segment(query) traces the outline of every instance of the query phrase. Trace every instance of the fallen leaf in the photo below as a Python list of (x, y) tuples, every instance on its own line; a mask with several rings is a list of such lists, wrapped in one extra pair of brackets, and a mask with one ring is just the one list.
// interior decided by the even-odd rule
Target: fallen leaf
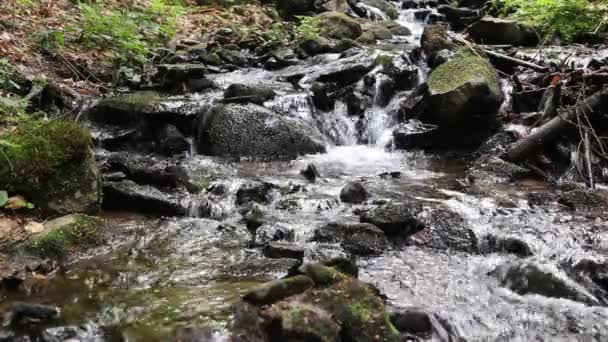
[(44, 224), (32, 221), (30, 222), (24, 226), (24, 229), (28, 232), (34, 234), (39, 233), (44, 230)]
[(18, 209), (27, 208), (31, 208), (33, 207), (24, 197), (20, 196), (14, 196), (10, 198), (9, 198), (5, 205), (6, 208), (15, 210)]

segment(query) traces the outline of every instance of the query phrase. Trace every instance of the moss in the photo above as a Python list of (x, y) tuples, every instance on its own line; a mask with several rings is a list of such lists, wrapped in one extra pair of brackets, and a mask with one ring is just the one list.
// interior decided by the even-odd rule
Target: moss
[(434, 93), (446, 93), (459, 87), (475, 78), (479, 77), (486, 80), (492, 92), (498, 94), (501, 92), (496, 73), (488, 61), (479, 56), (464, 52), (461, 52), (453, 59), (437, 67), (431, 74), (428, 81), (429, 89)]
[(80, 163), (90, 157), (91, 153), (89, 148), (91, 141), (91, 137), (89, 131), (73, 121), (65, 120), (56, 120), (48, 122), (37, 120), (28, 120), (18, 126), (14, 132), (10, 132), (0, 135), (0, 140), (4, 142), (0, 147), (3, 160), (0, 164), (0, 182), (6, 190), (14, 192), (21, 192), (29, 194), (45, 190), (47, 180), (68, 166)]
[(392, 65), (393, 65), (393, 59), (391, 56), (385, 55), (379, 55), (375, 58), (374, 65), (377, 66), (388, 67)]
[(71, 218), (70, 222), (64, 225), (58, 226), (43, 232), (27, 243), (27, 250), (34, 254), (43, 257), (60, 257), (66, 255), (69, 249), (74, 246), (93, 244), (99, 241), (99, 235), (98, 228), (104, 223), (100, 219), (80, 214), (73, 214)]
[(351, 315), (352, 315), (358, 319), (363, 321), (367, 321), (371, 319), (372, 314), (369, 306), (362, 302), (363, 301), (358, 301), (348, 305)]
[(354, 19), (343, 13), (337, 12), (328, 12), (317, 15), (321, 22), (322, 30), (321, 35), (326, 37), (339, 39), (343, 38), (356, 39), (362, 34), (362, 29), (360, 24)]

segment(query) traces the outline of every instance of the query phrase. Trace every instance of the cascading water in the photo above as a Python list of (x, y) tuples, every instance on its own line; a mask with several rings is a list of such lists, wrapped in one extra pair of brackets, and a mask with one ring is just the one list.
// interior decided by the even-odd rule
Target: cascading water
[[(282, 115), (300, 118), (317, 129), (326, 139), (327, 153), (303, 156), (290, 162), (234, 161), (191, 153), (182, 164), (205, 192), (192, 192), (183, 204), (190, 218), (152, 219), (132, 218), (122, 219), (120, 227), (130, 233), (133, 241), (124, 247), (72, 265), (67, 274), (61, 274), (41, 293), (31, 293), (34, 299), (62, 306), (67, 323), (78, 327), (102, 326), (110, 342), (113, 333), (128, 341), (151, 341), (182, 325), (209, 326), (216, 330), (212, 338), (224, 335), (232, 304), (240, 300), (243, 293), (262, 282), (282, 276), (293, 265), (284, 259), (265, 259), (257, 245), (277, 236), (304, 249), (304, 261), (345, 254), (336, 244), (321, 244), (308, 242), (317, 226), (330, 222), (359, 221), (354, 211), (365, 207), (347, 205), (339, 201), (340, 191), (347, 182), (358, 181), (372, 194), (372, 203), (403, 202), (416, 198), (431, 218), (437, 208), (457, 213), (481, 249), (474, 253), (447, 249), (421, 247), (413, 245), (392, 247), (380, 256), (359, 258), (360, 278), (375, 285), (387, 298), (387, 305), (398, 308), (419, 307), (430, 313), (434, 331), (430, 339), (436, 341), (605, 341), (608, 337), (608, 311), (597, 295), (574, 283), (561, 265), (572, 265), (574, 261), (605, 260), (608, 253), (608, 230), (603, 220), (565, 212), (558, 206), (537, 206), (535, 199), (551, 195), (553, 189), (544, 183), (532, 182), (514, 185), (464, 185), (464, 161), (417, 152), (390, 151), (385, 148), (390, 141), (395, 123), (393, 111), (403, 94), (387, 94), (382, 87), (388, 80), (385, 74), (372, 69), (356, 86), (353, 95), (362, 99), (363, 110), (352, 115), (345, 100), (340, 98), (326, 112), (316, 108), (306, 87), (296, 89), (281, 79), (283, 71), (273, 72), (251, 69), (215, 75), (214, 81), (223, 88), (232, 83), (267, 84), (279, 94), (264, 105)], [(518, 293), (515, 283), (504, 276), (510, 268), (536, 271), (542, 275), (539, 283), (552, 281), (581, 296), (584, 301), (544, 296), (540, 293)], [(399, 22), (413, 31), (412, 41), (417, 41), (425, 24), (415, 18), (415, 10), (400, 10)], [(491, 241), (509, 241), (521, 255), (489, 248)], [(313, 163), (320, 173), (315, 182), (306, 182), (299, 172)], [(336, 60), (337, 55), (326, 55), (306, 62), (305, 69)], [(221, 98), (220, 91), (195, 96), (199, 105)], [(236, 203), (241, 196), (259, 196), (258, 203), (240, 207)], [(249, 192), (239, 190), (249, 181), (258, 186)], [(427, 70), (419, 68), (420, 82), (426, 78)], [(453, 239), (468, 239), (455, 233)]]

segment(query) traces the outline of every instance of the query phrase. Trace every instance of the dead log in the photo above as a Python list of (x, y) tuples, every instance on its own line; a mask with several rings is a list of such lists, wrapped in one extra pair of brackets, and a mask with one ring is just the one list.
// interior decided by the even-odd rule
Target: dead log
[(575, 123), (579, 115), (586, 115), (591, 119), (592, 116), (601, 112), (608, 103), (608, 89), (594, 94), (575, 106), (564, 111), (550, 121), (543, 125), (526, 137), (520, 140), (507, 150), (502, 158), (508, 161), (515, 162), (522, 161), (548, 144), (552, 143), (569, 130), (575, 128)]
[(495, 52), (496, 51), (488, 50), (484, 49), (485, 54), (492, 60), (492, 59), (501, 61), (520, 66), (540, 72), (545, 72), (549, 71), (549, 67), (545, 67), (529, 62), (509, 56)]

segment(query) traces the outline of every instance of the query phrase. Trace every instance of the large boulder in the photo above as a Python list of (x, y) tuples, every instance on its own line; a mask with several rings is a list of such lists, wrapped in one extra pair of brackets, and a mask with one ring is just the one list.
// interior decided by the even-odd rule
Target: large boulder
[(250, 86), (243, 84), (231, 84), (224, 92), (224, 101), (227, 102), (246, 103), (249, 102), (261, 105), (266, 101), (270, 100), (274, 98), (276, 94), (272, 89), (264, 87), (258, 86)]
[(424, 122), (438, 125), (440, 127), (469, 126), (485, 128), (495, 121), (496, 114), (504, 98), (496, 71), (486, 59), (469, 52), (461, 52), (453, 59), (437, 67), (431, 74), (428, 80), (428, 87), (426, 96), (427, 108), (420, 119)]
[(250, 157), (267, 160), (272, 159), (292, 159), (302, 154), (325, 152), (320, 136), (316, 130), (301, 120), (282, 116), (267, 108), (256, 105), (229, 104), (215, 106), (202, 114), (199, 120), (198, 137), (198, 152), (204, 154), (229, 157)]
[(321, 34), (326, 37), (330, 38), (343, 39), (341, 38), (355, 39), (359, 37), (362, 33), (361, 25), (354, 19), (343, 13), (337, 12), (328, 12), (318, 15), (317, 18), (319, 19), (322, 30)]
[(83, 213), (95, 213), (100, 209), (102, 188), (100, 173), (90, 149), (91, 135), (87, 129), (70, 120), (56, 120), (45, 122), (33, 120), (19, 125), (16, 129), (0, 134), (4, 162), (0, 163), (0, 188), (11, 193), (23, 195), (39, 208), (56, 214)]
[(340, 340), (357, 342), (376, 341), (399, 341), (399, 333), (390, 321), (382, 300), (372, 287), (335, 269), (321, 264), (309, 264), (298, 269), (301, 274), (262, 285), (244, 296), (244, 301), (236, 306), (234, 318), (231, 327), (232, 341), (320, 341), (327, 342)]
[(497, 18), (489, 16), (485, 16), (469, 26), (466, 31), (473, 40), (479, 43), (488, 44), (506, 44), (518, 46), (524, 46), (537, 45), (539, 37), (532, 29), (512, 20)]

